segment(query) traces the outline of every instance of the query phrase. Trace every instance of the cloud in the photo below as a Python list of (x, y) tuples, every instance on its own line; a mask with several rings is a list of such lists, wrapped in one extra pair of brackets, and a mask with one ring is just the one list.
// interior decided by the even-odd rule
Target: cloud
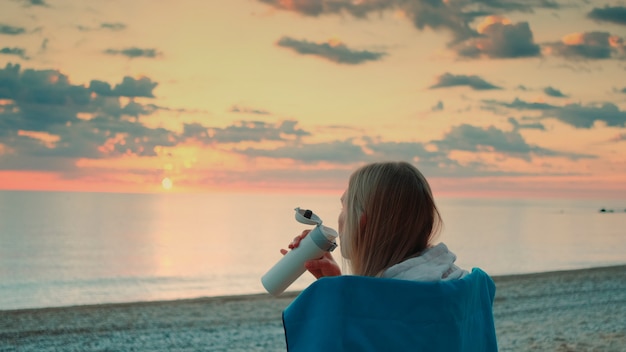
[(372, 160), (386, 159), (389, 160), (419, 160), (422, 165), (427, 165), (434, 167), (457, 164), (450, 159), (445, 151), (431, 151), (426, 148), (426, 143), (414, 142), (393, 142), (377, 141), (371, 138), (363, 138), (366, 142), (365, 147), (370, 152), (369, 155)]
[(595, 156), (589, 155), (556, 151), (528, 144), (518, 130), (508, 131), (504, 131), (492, 126), (486, 128), (465, 124), (454, 126), (442, 139), (434, 142), (437, 146), (443, 150), (457, 150), (475, 152), (492, 152), (529, 161), (534, 156), (541, 156), (564, 157), (572, 160), (576, 160), (582, 158), (595, 158)]
[(0, 35), (4, 34), (5, 35), (20, 35), (26, 33), (25, 29), (21, 27), (16, 27), (3, 24), (0, 24)]
[(483, 100), (482, 102), (488, 105), (495, 105), (517, 110), (549, 110), (558, 108), (558, 107), (550, 104), (538, 102), (527, 102), (522, 100), (518, 98), (516, 98), (510, 103), (493, 100)]
[(27, 57), (24, 49), (15, 47), (12, 48), (6, 47), (0, 49), (0, 54), (7, 55), (12, 55), (20, 57), (20, 58), (28, 61), (29, 57)]
[(593, 127), (597, 121), (602, 122), (611, 127), (626, 127), (626, 111), (622, 111), (615, 104), (606, 102), (599, 105), (593, 105), (583, 106), (579, 104), (568, 104), (559, 108), (545, 111), (543, 116), (556, 118), (560, 121), (577, 128), (584, 128), (589, 129)]
[(361, 1), (357, 2), (345, 0), (305, 0), (293, 1), (271, 0), (259, 0), (262, 2), (282, 10), (292, 11), (302, 15), (316, 17), (324, 15), (339, 15), (348, 14), (360, 19), (367, 18), (369, 14), (391, 10), (400, 11), (410, 20), (417, 29), (421, 30), (428, 28), (436, 30), (445, 29), (453, 33), (455, 38), (467, 38), (473, 36), (475, 32), (467, 26), (471, 19), (471, 15), (465, 14), (455, 5), (459, 3), (445, 2), (438, 0), (421, 0), (409, 2), (399, 0), (381, 1)]
[(303, 0), (293, 1), (271, 0), (259, 0), (262, 2), (283, 10), (293, 11), (303, 15), (316, 17), (323, 15), (347, 13), (358, 18), (364, 18), (370, 13), (391, 9), (395, 7), (394, 1), (364, 1), (358, 2), (341, 0), (337, 1), (327, 0)]
[(597, 32), (576, 33), (570, 34), (564, 37), (560, 42), (543, 44), (547, 53), (552, 55), (564, 57), (568, 59), (590, 59), (594, 60), (603, 59), (626, 59), (626, 47), (623, 38), (609, 33), (596, 31)]
[(36, 6), (49, 7), (49, 5), (43, 0), (25, 0), (26, 4), (32, 6)]
[(117, 22), (115, 23), (101, 23), (100, 28), (104, 29), (108, 29), (114, 31), (120, 31), (126, 29), (127, 26), (126, 25), (122, 23)]
[(134, 79), (126, 76), (113, 90), (107, 82), (92, 80), (89, 86), (71, 84), (68, 76), (56, 70), (21, 69), (20, 65), (8, 64), (0, 73), (0, 143), (3, 151), (0, 155), (0, 169), (29, 170), (42, 169), (75, 173), (77, 159), (103, 159), (126, 155), (145, 157), (155, 156), (159, 147), (170, 147), (193, 140), (209, 145), (225, 145), (227, 149), (240, 142), (257, 142), (268, 141), (285, 144), (295, 143), (311, 133), (300, 128), (296, 120), (287, 120), (274, 123), (259, 121), (240, 121), (225, 127), (212, 127), (196, 123), (184, 124), (182, 133), (164, 128), (147, 127), (136, 117), (152, 115), (156, 110), (169, 110), (152, 104), (142, 104), (132, 99), (123, 104), (121, 97), (152, 97), (152, 89), (158, 84), (147, 78)]
[(513, 58), (534, 57), (541, 56), (540, 46), (534, 43), (533, 34), (527, 22), (522, 22), (513, 24), (505, 18), (498, 16), (489, 16), (485, 20), (478, 28), (480, 36), (466, 40), (455, 47), (455, 49), (460, 56), (471, 58), (478, 58), (482, 57), (491, 58)]
[(89, 99), (89, 91), (83, 87), (71, 85), (67, 76), (55, 70), (35, 70), (29, 69), (21, 71), (21, 66), (17, 65), (7, 64), (4, 69), (0, 69), (0, 99), (8, 99), (28, 105), (38, 105), (42, 104), (53, 105), (64, 105), (68, 103), (76, 105), (85, 105)]
[(602, 22), (608, 22), (622, 25), (626, 25), (626, 7), (622, 6), (618, 6), (612, 7), (607, 5), (603, 8), (595, 8), (588, 13), (587, 17), (594, 20)]
[(550, 86), (549, 86), (543, 89), (545, 94), (552, 97), (556, 97), (560, 98), (567, 97), (567, 95), (563, 94), (561, 91)]
[[(487, 11), (487, 9), (496, 10), (502, 10), (508, 12), (519, 11), (517, 12), (532, 13), (536, 8), (553, 9), (557, 9), (562, 8), (558, 1), (542, 0), (526, 0), (528, 1), (520, 0), (477, 0), (472, 2), (477, 4)], [(472, 3), (465, 3), (464, 6), (471, 6)]]
[[(124, 90), (138, 88), (134, 85), (142, 80), (125, 79), (118, 87), (122, 92), (117, 96), (104, 96), (94, 95), (91, 89), (82, 85), (72, 85), (67, 76), (56, 70), (22, 70), (20, 66), (8, 64), (4, 69), (0, 69), (0, 99), (4, 100), (0, 108), (0, 143), (10, 150), (0, 156), (0, 168), (28, 169), (33, 168), (25, 161), (44, 157), (51, 158), (61, 165), (74, 165), (66, 159), (85, 158), (105, 158), (129, 153), (141, 156), (154, 156), (156, 146), (171, 146), (178, 142), (178, 137), (174, 132), (161, 128), (149, 128), (140, 123), (121, 117), (128, 116), (150, 115), (158, 108), (151, 105), (144, 105), (131, 101), (121, 107), (119, 96), (130, 96)], [(151, 82), (148, 78), (142, 82)]]
[(539, 119), (554, 118), (560, 121), (577, 128), (584, 128), (588, 129), (594, 127), (596, 122), (602, 122), (611, 127), (626, 127), (626, 111), (622, 111), (618, 106), (612, 103), (608, 102), (597, 104), (592, 104), (585, 106), (577, 103), (567, 104), (563, 106), (552, 105), (545, 103), (531, 103), (515, 98), (513, 102), (509, 103), (492, 100), (483, 100), (483, 103), (487, 104), (487, 109), (491, 106), (498, 106), (521, 111), (530, 110), (535, 110), (543, 112)]
[(132, 59), (133, 58), (143, 57), (146, 58), (156, 58), (162, 54), (155, 49), (143, 49), (135, 47), (120, 49), (108, 49), (104, 51), (105, 54), (112, 55), (120, 55), (125, 56)]
[[(76, 26), (79, 31), (87, 32), (91, 31), (102, 30), (121, 31), (127, 28), (125, 24), (117, 22), (113, 23), (101, 23), (99, 27), (89, 27), (80, 25)], [(108, 54), (121, 54), (117, 50), (109, 49), (109, 50), (113, 51)], [(130, 49), (124, 49), (127, 50), (142, 50), (140, 49), (132, 48)]]
[(335, 40), (331, 40), (327, 42), (321, 43), (310, 42), (305, 40), (298, 40), (287, 37), (282, 37), (277, 43), (278, 46), (291, 49), (302, 55), (313, 55), (341, 64), (349, 64), (354, 65), (361, 64), (367, 61), (378, 61), (386, 54), (381, 52), (363, 51), (353, 50), (347, 47), (345, 44)]
[(235, 113), (243, 113), (261, 115), (271, 115), (271, 113), (265, 110), (248, 108), (249, 107), (242, 107), (235, 105), (234, 104), (229, 111)]
[(436, 105), (431, 108), (431, 111), (436, 112), (436, 111), (440, 111), (444, 110), (444, 105), (442, 101), (438, 101)]
[(285, 141), (296, 140), (304, 136), (310, 135), (310, 132), (297, 128), (297, 121), (293, 120), (287, 120), (274, 124), (262, 121), (240, 121), (224, 128), (208, 127), (198, 123), (183, 124), (183, 132), (181, 136), (184, 139), (192, 139), (200, 142), (204, 144), (231, 143), (248, 142), (275, 141)]
[[(76, 160), (81, 159), (104, 159), (127, 155), (142, 157), (156, 156), (159, 148), (188, 143), (202, 144), (207, 148), (223, 149), (251, 157), (286, 158), (305, 163), (333, 163), (342, 167), (356, 163), (387, 159), (414, 160), (430, 174), (443, 175), (469, 175), (505, 173), (481, 162), (460, 163), (452, 158), (450, 152), (457, 150), (494, 153), (527, 160), (537, 156), (550, 156), (574, 160), (593, 156), (561, 152), (528, 144), (518, 131), (525, 128), (539, 128), (539, 124), (523, 123), (512, 120), (513, 131), (509, 131), (465, 125), (455, 127), (440, 140), (427, 143), (415, 142), (387, 142), (364, 136), (357, 139), (335, 140), (322, 143), (307, 143), (307, 138), (313, 134), (301, 127), (296, 119), (273, 122), (250, 120), (238, 121), (227, 126), (216, 127), (200, 123), (184, 123), (182, 131), (147, 127), (136, 117), (153, 115), (157, 110), (168, 109), (151, 104), (142, 104), (141, 98), (153, 98), (153, 89), (159, 84), (146, 77), (136, 79), (125, 76), (118, 85), (92, 79), (89, 85), (72, 84), (68, 76), (56, 70), (22, 69), (20, 65), (8, 64), (0, 73), (0, 143), (3, 147), (0, 157), (0, 169), (32, 169), (76, 172)], [(549, 112), (546, 107), (540, 107), (521, 101), (506, 104), (514, 108), (543, 110)], [(233, 109), (255, 113), (253, 109), (234, 105)]]
[(308, 163), (323, 162), (349, 163), (368, 160), (369, 158), (361, 146), (353, 144), (350, 139), (345, 141), (336, 141), (321, 143), (305, 144), (301, 144), (293, 146), (285, 146), (273, 149), (264, 149), (248, 148), (237, 151), (241, 154), (252, 157), (266, 157), (282, 159), (291, 159), (301, 161)]
[(522, 155), (527, 155), (532, 149), (524, 140), (522, 136), (516, 132), (507, 132), (500, 130), (493, 126), (490, 126), (486, 128), (474, 126), (467, 124), (461, 124), (463, 125), (453, 126), (443, 139), (435, 142), (439, 147), (445, 150), (484, 151), (488, 150), (517, 156)]
[(530, 123), (521, 123), (511, 116), (508, 120), (508, 121), (513, 127), (513, 131), (517, 131), (521, 129), (533, 129), (545, 131), (546, 129), (544, 125), (538, 122)]
[(101, 96), (120, 97), (146, 97), (153, 98), (154, 96), (152, 92), (154, 88), (159, 84), (150, 80), (152, 79), (144, 77), (137, 79), (127, 76), (123, 78), (122, 83), (118, 84), (112, 89), (109, 83), (96, 80), (92, 80), (90, 83), (89, 90)]
[[(596, 158), (596, 156), (551, 150), (527, 143), (517, 130), (506, 132), (492, 126), (485, 128), (463, 124), (452, 128), (441, 140), (435, 140), (427, 143), (415, 142), (387, 142), (364, 136), (359, 139), (350, 139), (320, 143), (294, 143), (271, 149), (251, 148), (239, 149), (238, 152), (247, 156), (294, 160), (307, 163), (318, 163), (323, 162), (344, 165), (384, 160), (411, 160), (430, 175), (463, 176), (479, 176), (501, 174), (521, 174), (495, 169), (490, 165), (479, 161), (467, 162), (462, 164), (449, 156), (452, 151), (462, 151), (497, 154), (529, 161), (536, 157), (553, 157), (574, 160), (585, 158)], [(436, 146), (434, 151), (430, 146)]]
[(400, 7), (405, 14), (412, 22), (415, 28), (422, 30), (427, 28), (435, 30), (445, 30), (450, 32), (453, 38), (453, 42), (458, 42), (476, 36), (476, 31), (470, 28), (469, 24), (473, 19), (474, 15), (463, 13), (461, 8), (455, 7), (452, 2), (434, 1), (420, 1), (408, 2), (402, 6), (400, 1), (395, 1), (396, 5)]
[(241, 154), (251, 157), (261, 157), (281, 159), (289, 159), (300, 162), (311, 163), (318, 163), (323, 162), (344, 165), (385, 160), (419, 160), (420, 167), (428, 168), (431, 173), (446, 173), (445, 167), (457, 167), (461, 166), (455, 161), (448, 158), (446, 153), (435, 151), (428, 151), (423, 143), (417, 142), (385, 142), (364, 136), (359, 139), (353, 139), (339, 140), (321, 143), (300, 143), (290, 144), (272, 149), (248, 148), (236, 150)]
[(155, 105), (151, 104), (140, 104), (136, 102), (131, 100), (124, 107), (119, 110), (119, 116), (124, 115), (138, 117), (142, 115), (145, 116), (153, 114), (157, 110), (161, 109)]
[(475, 37), (477, 33), (469, 25), (475, 18), (505, 12), (531, 12), (537, 8), (544, 8), (555, 9), (560, 7), (559, 3), (548, 0), (490, 0), (466, 1), (426, 0), (416, 0), (412, 1), (398, 0), (370, 1), (336, 0), (301, 0), (295, 1), (273, 0), (258, 0), (279, 9), (294, 12), (306, 16), (317, 17), (327, 15), (342, 15), (347, 14), (360, 19), (365, 19), (371, 14), (378, 14), (385, 11), (397, 11), (403, 13), (405, 18), (411, 21), (414, 27), (420, 30), (428, 29), (437, 30), (446, 30), (452, 33), (454, 43), (470, 38)]
[(437, 83), (429, 87), (429, 89), (444, 88), (448, 87), (461, 86), (467, 86), (475, 90), (488, 90), (501, 89), (501, 88), (490, 83), (475, 75), (456, 75), (449, 73), (444, 73), (437, 78)]

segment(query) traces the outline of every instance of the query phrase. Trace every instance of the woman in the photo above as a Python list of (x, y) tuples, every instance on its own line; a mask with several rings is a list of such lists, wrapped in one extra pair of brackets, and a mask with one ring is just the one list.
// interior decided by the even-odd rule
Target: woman
[[(351, 175), (348, 187), (341, 198), (342, 208), (338, 221), (341, 251), (353, 275), (341, 275), (340, 267), (329, 252), (321, 258), (309, 261), (304, 265), (318, 280), (305, 289), (283, 312), (283, 322), (288, 351), (441, 351), (482, 352), (498, 350), (492, 311), (495, 289), (494, 281), (477, 267), (470, 273), (454, 265), (456, 257), (444, 244), (432, 244), (441, 227), (441, 219), (426, 179), (414, 166), (405, 162), (384, 162), (362, 166)], [(305, 231), (288, 246), (293, 250), (309, 231)]]
[[(432, 242), (439, 232), (442, 222), (427, 181), (418, 169), (406, 162), (383, 162), (365, 165), (354, 172), (350, 178), (348, 188), (341, 197), (342, 209), (338, 219), (341, 254), (348, 261), (352, 274), (363, 276), (393, 278), (420, 281), (435, 281), (461, 278), (469, 273), (453, 264), (457, 257), (442, 243), (433, 246)], [(341, 270), (331, 253), (327, 253), (324, 257), (306, 262), (306, 268), (317, 278), (341, 275)], [(310, 230), (305, 230), (301, 235), (296, 237), (289, 246), (290, 249), (296, 248)], [(282, 249), (283, 254), (288, 252)]]

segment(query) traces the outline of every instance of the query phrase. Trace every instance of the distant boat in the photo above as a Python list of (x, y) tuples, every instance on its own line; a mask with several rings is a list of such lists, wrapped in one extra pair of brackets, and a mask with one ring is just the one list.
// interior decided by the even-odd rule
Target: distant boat
[[(601, 213), (614, 213), (615, 211), (614, 209), (610, 209), (602, 208), (598, 211)], [(626, 209), (624, 209), (624, 212), (626, 212)]]

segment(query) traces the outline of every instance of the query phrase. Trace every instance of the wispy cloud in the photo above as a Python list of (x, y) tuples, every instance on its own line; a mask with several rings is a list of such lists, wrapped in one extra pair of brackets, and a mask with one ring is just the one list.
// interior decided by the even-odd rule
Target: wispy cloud
[(431, 111), (435, 112), (438, 111), (443, 111), (444, 109), (444, 104), (440, 99), (432, 108), (431, 106)]
[(511, 103), (494, 100), (483, 100), (482, 102), (488, 105), (494, 105), (508, 108), (518, 110), (546, 110), (555, 109), (559, 107), (546, 103), (540, 102), (529, 102), (522, 100), (516, 97)]
[(116, 22), (112, 23), (101, 23), (100, 28), (104, 29), (108, 29), (114, 31), (120, 31), (125, 29), (128, 27), (123, 23)]
[(48, 38), (44, 38), (40, 46), (40, 51), (43, 52), (47, 50), (48, 46), (49, 40)]
[(24, 0), (24, 2), (28, 5), (32, 6), (36, 6), (49, 7), (49, 5), (43, 0)]
[(321, 143), (301, 144), (293, 146), (289, 145), (271, 149), (246, 148), (238, 151), (238, 152), (248, 156), (257, 157), (265, 157), (279, 159), (292, 159), (308, 163), (323, 162), (345, 163), (346, 162), (350, 163), (367, 159), (367, 155), (361, 146), (355, 145), (349, 140), (344, 141), (336, 141)]
[(483, 103), (487, 104), (486, 110), (492, 105), (498, 106), (520, 111), (534, 110), (542, 112), (540, 119), (555, 118), (560, 121), (576, 128), (581, 128), (588, 129), (593, 128), (596, 122), (601, 122), (612, 127), (626, 127), (626, 111), (621, 110), (618, 106), (612, 103), (608, 102), (584, 105), (577, 103), (573, 103), (562, 106), (555, 105), (539, 102), (527, 102), (517, 98), (510, 103), (493, 100), (483, 100)]
[(550, 86), (548, 86), (543, 90), (546, 95), (553, 97), (562, 98), (567, 97), (567, 95), (563, 94), (561, 91)]
[(310, 132), (297, 128), (298, 121), (292, 120), (286, 120), (278, 123), (272, 123), (261, 121), (239, 121), (231, 125), (224, 128), (210, 127), (205, 126), (199, 123), (184, 124), (184, 129), (181, 137), (184, 139), (191, 139), (207, 144), (252, 142), (271, 141), (287, 141), (310, 135)]
[[(547, 157), (562, 158), (570, 160), (593, 159), (595, 155), (565, 152), (528, 144), (518, 130), (504, 131), (491, 126), (486, 128), (464, 124), (457, 126), (453, 126), (443, 139), (423, 143), (419, 142), (391, 142), (365, 136), (359, 139), (350, 139), (321, 143), (299, 143), (271, 149), (247, 148), (238, 151), (248, 156), (293, 160), (309, 163), (323, 162), (345, 164), (367, 162), (378, 160), (413, 160), (433, 175), (474, 175), (503, 174), (507, 171), (497, 170), (486, 163), (476, 161), (460, 163), (450, 156), (450, 152), (459, 151), (494, 154), (520, 159), (529, 162), (536, 157)], [(435, 145), (436, 149), (432, 149), (427, 145)]]
[(268, 115), (272, 114), (269, 111), (260, 109), (255, 109), (247, 107), (237, 106), (239, 105), (233, 105), (229, 111), (235, 113), (242, 113), (260, 115)]
[(357, 50), (351, 49), (345, 44), (336, 40), (331, 40), (327, 42), (318, 43), (305, 40), (298, 40), (288, 37), (282, 37), (277, 43), (278, 46), (291, 49), (302, 55), (311, 55), (316, 56), (341, 64), (349, 64), (354, 65), (361, 64), (368, 61), (379, 61), (386, 53), (363, 50)]
[(532, 129), (545, 131), (546, 129), (544, 125), (538, 122), (526, 123), (521, 123), (516, 119), (512, 117), (510, 117), (507, 121), (513, 126), (513, 130), (516, 131), (523, 129)]
[(549, 156), (564, 157), (572, 160), (576, 160), (582, 158), (595, 158), (595, 156), (582, 154), (556, 151), (528, 144), (518, 130), (508, 131), (501, 130), (493, 126), (485, 127), (474, 126), (465, 124), (454, 127), (445, 135), (443, 139), (435, 142), (442, 150), (458, 150), (474, 152), (486, 151), (500, 153), (506, 156), (529, 160), (534, 156)]
[(129, 48), (121, 49), (108, 49), (104, 51), (105, 54), (112, 55), (120, 55), (125, 56), (129, 58), (137, 58), (141, 57), (146, 58), (154, 58), (163, 55), (155, 49), (149, 48), (150, 49), (145, 49), (134, 47)]
[(237, 151), (247, 156), (280, 159), (289, 159), (310, 164), (319, 163), (332, 163), (338, 165), (352, 165), (350, 164), (386, 160), (419, 160), (420, 168), (428, 169), (430, 173), (443, 174), (450, 174), (454, 169), (457, 173), (460, 169), (470, 175), (477, 172), (469, 168), (464, 168), (456, 161), (448, 157), (446, 152), (427, 150), (424, 143), (416, 142), (403, 142), (383, 141), (366, 136), (356, 139), (338, 140), (320, 143), (297, 143), (271, 149), (247, 148)]
[(25, 28), (12, 26), (4, 24), (0, 24), (0, 35), (14, 35), (12, 36), (19, 35), (27, 33), (26, 32)]
[(78, 30), (85, 32), (100, 30), (121, 31), (126, 29), (127, 27), (125, 24), (117, 22), (113, 23), (101, 23), (99, 27), (91, 27), (79, 25), (77, 27)]
[(449, 73), (445, 73), (437, 77), (437, 82), (429, 87), (431, 89), (451, 87), (460, 86), (467, 86), (475, 90), (487, 90), (502, 89), (499, 87), (494, 85), (475, 75), (456, 75)]
[(14, 48), (5, 47), (0, 49), (0, 54), (8, 55), (12, 55), (22, 58), (20, 59), (28, 60), (29, 58), (26, 54), (25, 49), (21, 48), (13, 47)]

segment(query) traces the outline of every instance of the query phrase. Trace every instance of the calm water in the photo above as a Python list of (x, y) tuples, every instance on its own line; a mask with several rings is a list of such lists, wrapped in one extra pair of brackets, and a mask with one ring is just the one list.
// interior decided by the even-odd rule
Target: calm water
[[(125, 194), (0, 191), (0, 310), (25, 308), (215, 296), (264, 292), (259, 279), (281, 256), (279, 250), (307, 226), (295, 222), (293, 209), (298, 206), (312, 209), (330, 226), (336, 228), (340, 208), (339, 195), (324, 196), (216, 194), (181, 195), (135, 195)], [(445, 224), (441, 239), (459, 256), (458, 264), (466, 268), (479, 267), (493, 275), (548, 271), (626, 263), (626, 201), (465, 199), (440, 198), (438, 202)], [(306, 287), (314, 279), (307, 273), (289, 289), (296, 290)], [(615, 213), (598, 213), (600, 208), (615, 209)]]

